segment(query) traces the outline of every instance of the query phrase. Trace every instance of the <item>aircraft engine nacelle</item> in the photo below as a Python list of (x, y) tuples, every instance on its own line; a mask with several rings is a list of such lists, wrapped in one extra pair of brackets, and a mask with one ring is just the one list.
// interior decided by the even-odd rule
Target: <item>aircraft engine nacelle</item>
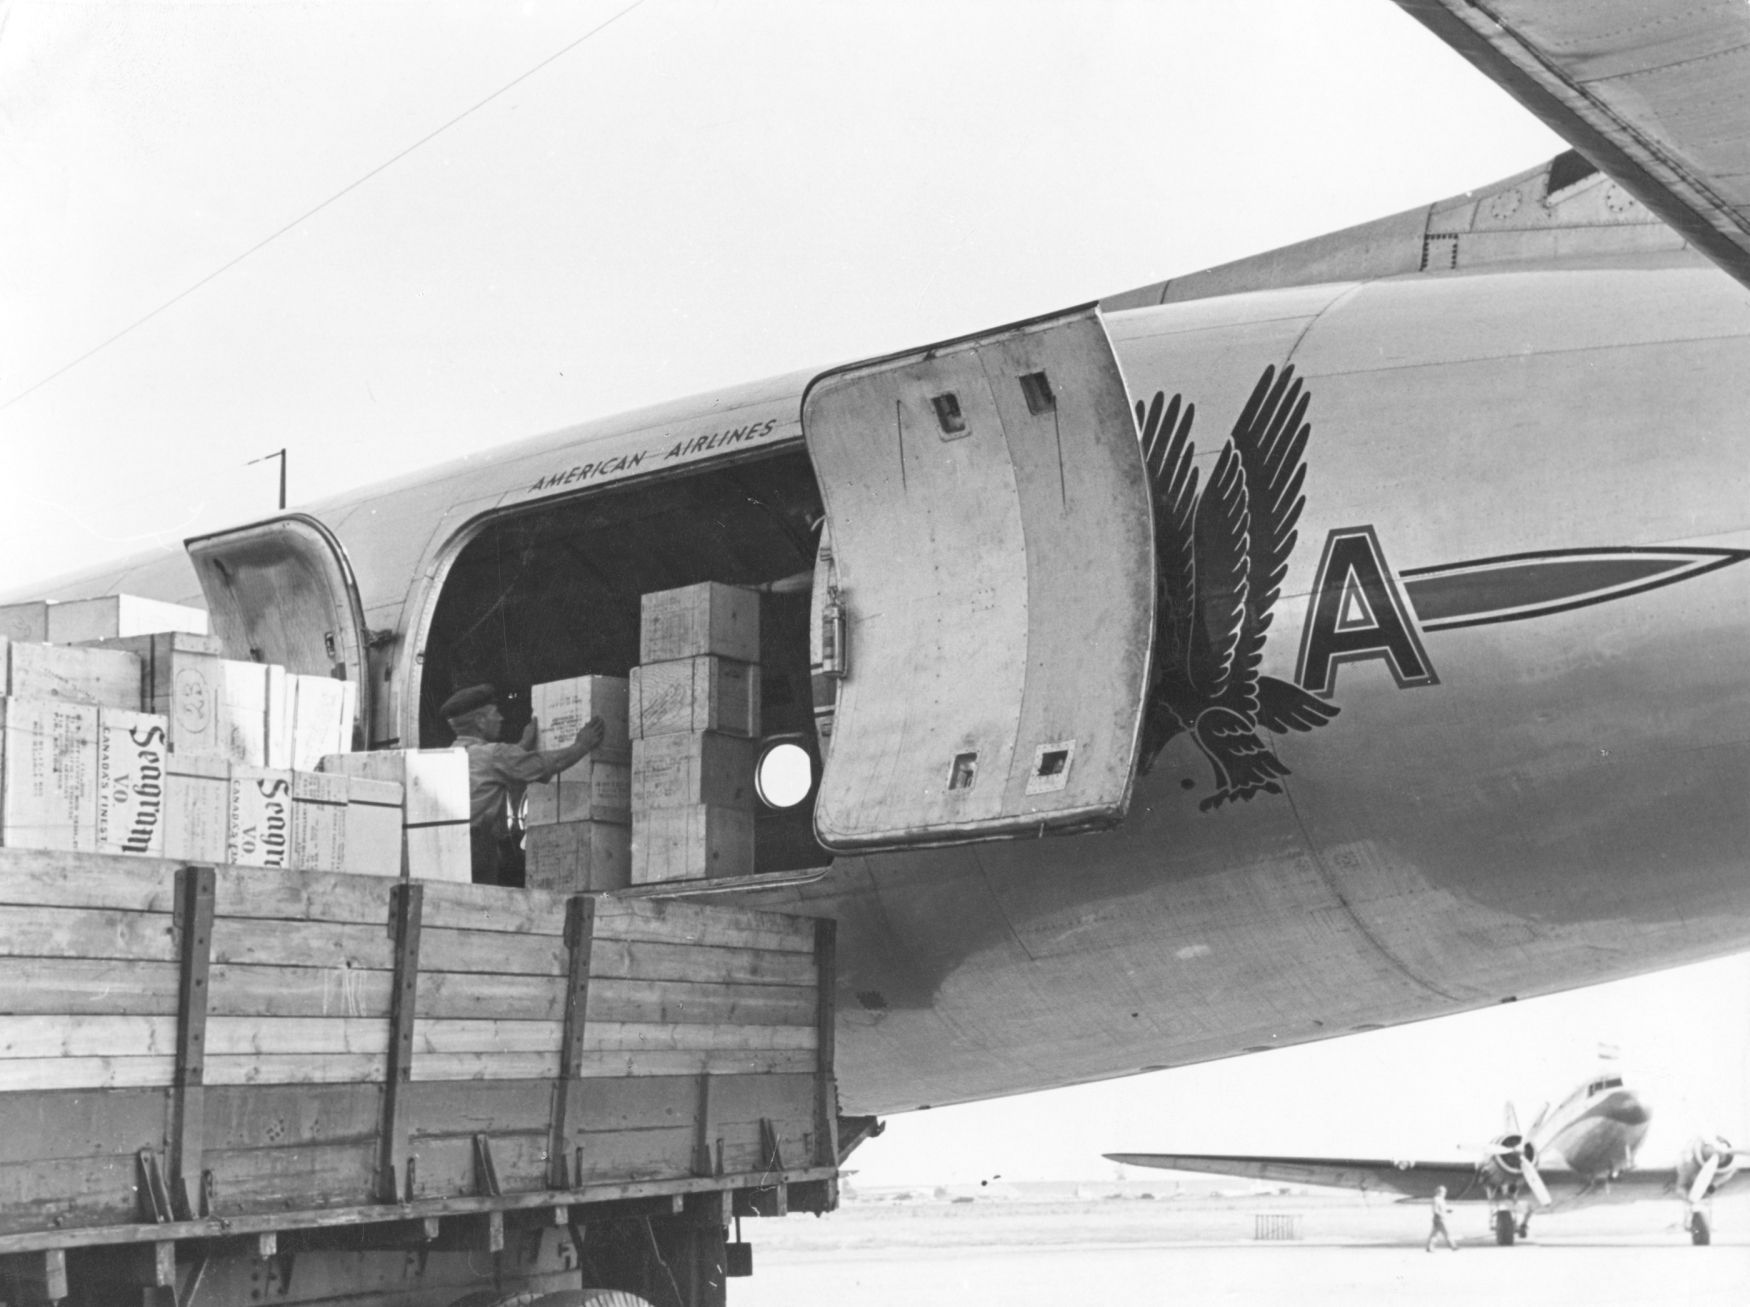
[(1498, 1137), (1492, 1142), (1484, 1159), (1479, 1168), (1487, 1186), (1497, 1189), (1514, 1188), (1524, 1182), (1527, 1170), (1535, 1167), (1536, 1149), (1530, 1140), (1518, 1133), (1507, 1133)]
[(1692, 1202), (1698, 1202), (1714, 1193), (1734, 1175), (1742, 1160), (1724, 1137), (1716, 1136), (1712, 1138), (1699, 1137), (1690, 1141), (1679, 1159), (1677, 1170), (1677, 1187)]

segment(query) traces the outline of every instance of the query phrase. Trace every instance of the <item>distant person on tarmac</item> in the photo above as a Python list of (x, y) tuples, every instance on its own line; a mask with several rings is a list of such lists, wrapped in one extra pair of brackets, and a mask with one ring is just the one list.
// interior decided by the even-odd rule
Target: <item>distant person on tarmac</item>
[(1431, 1212), (1432, 1222), (1430, 1231), (1424, 1251), (1432, 1252), (1436, 1237), (1443, 1239), (1449, 1249), (1455, 1252), (1459, 1249), (1449, 1233), (1448, 1222), (1451, 1213), (1446, 1197), (1446, 1190), (1444, 1186), (1438, 1186), (1431, 1199)]

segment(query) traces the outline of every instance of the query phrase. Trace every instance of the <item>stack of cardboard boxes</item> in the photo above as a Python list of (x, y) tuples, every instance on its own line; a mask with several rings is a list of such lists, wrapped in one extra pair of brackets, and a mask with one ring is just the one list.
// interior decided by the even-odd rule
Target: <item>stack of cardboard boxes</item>
[(751, 874), (754, 868), (755, 770), (760, 719), (759, 596), (754, 592), (713, 582), (643, 596), (641, 631), (641, 665), (632, 670), (629, 688), (629, 721), (631, 740), (632, 884)]
[[(0, 607), (0, 680), (0, 846), (145, 855), (213, 863), (403, 875), (403, 825), (411, 825), (400, 780), (315, 774), (317, 765), (352, 748), (357, 687), (331, 678), (290, 674), (283, 667), (225, 659), (202, 611), (123, 595), (85, 601)], [(466, 760), (459, 750), (450, 753), (444, 855), (410, 863), (413, 874), (469, 880)]]
[(590, 676), (534, 685), (531, 691), (531, 710), (538, 727), (537, 748), (549, 752), (567, 747), (591, 717), (600, 717), (606, 729), (602, 743), (585, 758), (550, 782), (529, 786), (526, 794), (524, 852), (526, 884), (530, 887), (578, 892), (596, 892), (623, 888), (629, 883), (631, 859), (630, 742), (628, 734), (628, 680), (622, 677)]

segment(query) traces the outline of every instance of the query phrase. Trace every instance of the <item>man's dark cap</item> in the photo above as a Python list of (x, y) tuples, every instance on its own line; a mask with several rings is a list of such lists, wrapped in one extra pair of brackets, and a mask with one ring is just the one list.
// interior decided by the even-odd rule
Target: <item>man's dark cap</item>
[(489, 683), (481, 683), (457, 691), (444, 701), (439, 711), (444, 720), (452, 720), (465, 715), (494, 702), (498, 696), (495, 686)]

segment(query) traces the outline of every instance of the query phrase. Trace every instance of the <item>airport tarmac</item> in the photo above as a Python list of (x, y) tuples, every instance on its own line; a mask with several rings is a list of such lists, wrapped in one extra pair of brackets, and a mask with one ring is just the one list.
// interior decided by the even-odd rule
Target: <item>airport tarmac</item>
[[(1697, 1249), (1679, 1227), (1675, 1203), (1599, 1208), (1533, 1220), (1534, 1238), (1507, 1249), (1494, 1245), (1480, 1208), (1460, 1208), (1455, 1225), (1461, 1251), (1425, 1253), (1426, 1208), (1340, 1197), (1274, 1195), (1260, 1198), (1103, 1198), (853, 1199), (831, 1216), (743, 1222), (743, 1236), (754, 1245), (755, 1276), (730, 1286), (734, 1307), (892, 1307), (963, 1307), (967, 1304), (1037, 1307), (1067, 1303), (1332, 1304), (1416, 1303), (1418, 1307), (1470, 1307), (1478, 1301), (1689, 1307), (1744, 1303), (1750, 1292), (1750, 1201), (1718, 1204), (1714, 1245)], [(1290, 1239), (1257, 1239), (1260, 1232), (1293, 1233)]]

